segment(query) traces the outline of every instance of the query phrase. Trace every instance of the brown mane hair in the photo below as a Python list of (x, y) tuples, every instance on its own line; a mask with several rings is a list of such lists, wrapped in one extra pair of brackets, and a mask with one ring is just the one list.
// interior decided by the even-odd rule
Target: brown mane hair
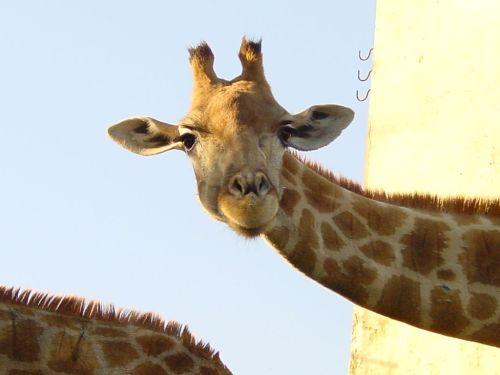
[(165, 321), (160, 315), (153, 313), (144, 313), (132, 310), (117, 308), (110, 304), (105, 304), (98, 301), (88, 301), (83, 298), (74, 296), (61, 296), (24, 289), (0, 286), (0, 304), (15, 305), (74, 317), (123, 325), (131, 325), (176, 337), (193, 353), (214, 362), (223, 369), (229, 371), (221, 361), (219, 355), (209, 344), (197, 339), (191, 334), (186, 326), (174, 321)]
[(458, 197), (449, 197), (445, 198), (430, 194), (414, 193), (398, 193), (390, 194), (380, 190), (373, 190), (365, 189), (358, 183), (347, 178), (335, 174), (318, 163), (307, 159), (304, 156), (292, 151), (290, 154), (306, 166), (331, 182), (356, 194), (375, 200), (410, 208), (414, 208), (426, 210), (450, 213), (469, 214), (481, 214), (493, 217), (500, 217), (500, 199), (489, 199)]

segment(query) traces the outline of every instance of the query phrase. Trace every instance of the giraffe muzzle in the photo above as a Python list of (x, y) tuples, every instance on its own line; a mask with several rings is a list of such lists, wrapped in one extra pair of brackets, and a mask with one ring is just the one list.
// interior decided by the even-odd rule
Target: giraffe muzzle
[(222, 189), (218, 201), (219, 208), (229, 225), (238, 231), (246, 235), (257, 235), (273, 220), (277, 213), (279, 208), (279, 202), (277, 193), (266, 175), (262, 172), (244, 172), (240, 171), (230, 178), (226, 189)]
[(238, 173), (229, 180), (228, 189), (229, 192), (236, 197), (243, 197), (253, 193), (257, 197), (262, 198), (270, 191), (271, 187), (269, 180), (265, 174), (261, 172), (254, 173)]

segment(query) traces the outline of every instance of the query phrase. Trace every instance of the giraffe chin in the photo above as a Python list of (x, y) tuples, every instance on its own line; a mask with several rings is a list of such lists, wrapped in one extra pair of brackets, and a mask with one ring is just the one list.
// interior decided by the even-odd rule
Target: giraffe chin
[(258, 198), (252, 194), (248, 196), (238, 198), (228, 194), (221, 195), (219, 198), (219, 208), (226, 220), (226, 223), (239, 234), (248, 237), (255, 237), (266, 231), (278, 212), (279, 206), (279, 202), (276, 194), (273, 192), (262, 198)]

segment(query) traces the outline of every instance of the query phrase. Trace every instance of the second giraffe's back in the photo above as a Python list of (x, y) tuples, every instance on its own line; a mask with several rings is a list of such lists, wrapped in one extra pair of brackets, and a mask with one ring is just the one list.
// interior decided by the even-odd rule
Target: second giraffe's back
[(0, 287), (0, 374), (14, 375), (71, 374), (93, 375), (116, 374), (149, 375), (184, 374), (213, 375), (222, 375), (231, 374), (208, 344), (196, 341), (186, 328), (176, 323), (166, 323), (160, 318), (152, 314), (143, 314), (131, 311), (116, 310), (111, 306), (104, 307), (99, 302), (87, 302), (82, 299), (73, 297), (58, 297)]

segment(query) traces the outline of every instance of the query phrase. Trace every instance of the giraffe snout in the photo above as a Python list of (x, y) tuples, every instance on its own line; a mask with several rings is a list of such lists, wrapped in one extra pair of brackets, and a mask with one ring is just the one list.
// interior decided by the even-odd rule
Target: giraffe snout
[(264, 197), (268, 193), (271, 188), (271, 185), (268, 178), (264, 173), (260, 172), (253, 173), (249, 172), (239, 172), (232, 177), (229, 181), (228, 189), (231, 194), (236, 197), (242, 197), (248, 195), (252, 193), (259, 197)]

